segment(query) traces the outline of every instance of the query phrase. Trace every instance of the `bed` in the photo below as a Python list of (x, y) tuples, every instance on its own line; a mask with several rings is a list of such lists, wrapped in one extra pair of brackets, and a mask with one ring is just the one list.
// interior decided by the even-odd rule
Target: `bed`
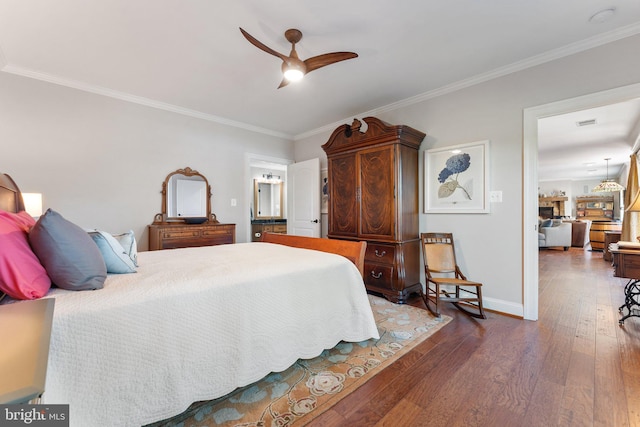
[[(70, 404), (70, 422), (72, 426), (140, 426), (179, 414), (195, 401), (214, 399), (258, 380), (270, 372), (284, 370), (300, 358), (312, 358), (341, 341), (358, 342), (379, 337), (361, 275), (364, 247), (319, 239), (267, 235), (262, 242), (145, 252), (138, 253), (138, 268), (135, 274), (109, 274), (102, 289), (94, 291), (73, 291), (52, 287), (44, 297), (56, 299), (46, 384), (42, 404)], [(0, 209), (17, 211), (23, 207), (18, 187), (7, 175), (0, 175)]]

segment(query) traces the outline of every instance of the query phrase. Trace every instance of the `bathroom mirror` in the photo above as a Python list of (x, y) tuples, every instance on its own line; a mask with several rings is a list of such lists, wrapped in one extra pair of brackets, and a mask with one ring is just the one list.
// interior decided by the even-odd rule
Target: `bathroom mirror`
[(201, 223), (211, 219), (211, 188), (206, 178), (198, 172), (188, 167), (177, 170), (169, 174), (163, 183), (162, 190), (162, 214), (156, 215), (155, 222), (174, 222)]
[(265, 179), (254, 179), (254, 219), (279, 219), (283, 218), (283, 183)]

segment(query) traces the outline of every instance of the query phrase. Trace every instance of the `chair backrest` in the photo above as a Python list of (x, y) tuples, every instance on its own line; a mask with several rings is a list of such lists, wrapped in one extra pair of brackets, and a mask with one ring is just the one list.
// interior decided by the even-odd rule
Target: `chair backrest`
[(453, 237), (452, 233), (421, 233), (421, 238), (425, 269), (425, 273), (455, 273), (457, 267)]

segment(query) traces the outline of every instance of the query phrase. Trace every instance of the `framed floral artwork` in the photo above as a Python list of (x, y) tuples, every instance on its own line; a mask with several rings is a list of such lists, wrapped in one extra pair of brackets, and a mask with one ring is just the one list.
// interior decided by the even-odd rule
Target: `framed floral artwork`
[(488, 178), (489, 140), (434, 149), (426, 150), (424, 160), (424, 185), (425, 193), (424, 200), (426, 213), (489, 213), (489, 203)]

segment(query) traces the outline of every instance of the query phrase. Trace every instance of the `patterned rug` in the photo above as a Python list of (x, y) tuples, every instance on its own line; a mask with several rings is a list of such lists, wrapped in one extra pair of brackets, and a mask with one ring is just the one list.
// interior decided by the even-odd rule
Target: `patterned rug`
[(195, 403), (184, 413), (170, 419), (151, 425), (157, 427), (240, 426), (244, 427), (304, 425), (328, 409), (339, 400), (352, 392), (425, 339), (451, 321), (451, 317), (434, 318), (427, 310), (406, 305), (397, 305), (379, 297), (368, 295), (381, 337), (378, 341), (373, 339), (358, 343), (342, 342), (313, 359), (300, 359), (284, 372), (272, 373), (255, 383), (239, 389), (219, 399)]

